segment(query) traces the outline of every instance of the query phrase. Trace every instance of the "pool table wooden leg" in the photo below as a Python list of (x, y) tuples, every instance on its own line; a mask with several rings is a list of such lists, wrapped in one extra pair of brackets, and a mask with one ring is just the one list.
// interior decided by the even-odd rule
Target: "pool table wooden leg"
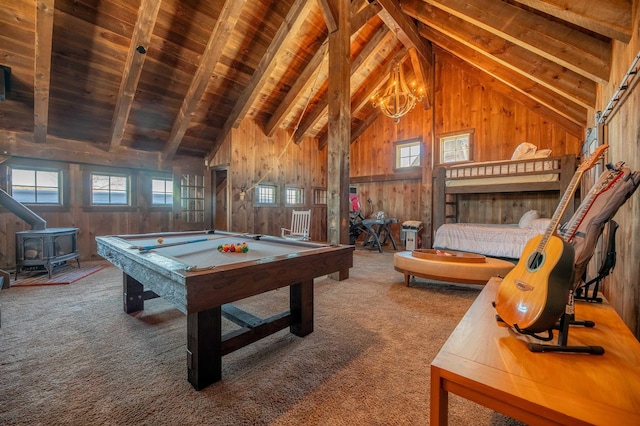
[(290, 286), (290, 305), (291, 319), (290, 332), (301, 337), (305, 336), (313, 332), (314, 326), (314, 309), (313, 280), (309, 280), (304, 282), (296, 284)]
[(196, 390), (200, 390), (215, 382), (219, 381), (222, 377), (221, 326), (221, 307), (216, 307), (207, 310), (187, 315), (187, 354), (188, 380)]
[(144, 309), (144, 287), (140, 282), (125, 273), (123, 275), (123, 306), (124, 312), (129, 313), (140, 311)]

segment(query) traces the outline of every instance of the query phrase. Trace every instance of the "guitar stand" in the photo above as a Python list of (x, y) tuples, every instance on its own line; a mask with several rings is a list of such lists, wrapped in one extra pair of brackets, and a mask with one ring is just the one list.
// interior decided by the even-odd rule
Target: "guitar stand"
[[(587, 327), (594, 327), (595, 323), (592, 321), (576, 321), (572, 315), (568, 313), (564, 313), (561, 318), (559, 323), (553, 328), (558, 330), (558, 342), (556, 345), (550, 344), (528, 343), (527, 346), (531, 352), (556, 352), (579, 353), (585, 353), (595, 355), (603, 355), (605, 352), (603, 347), (599, 346), (573, 346), (567, 345), (568, 337), (569, 325), (579, 325)], [(551, 329), (549, 332), (552, 333)]]

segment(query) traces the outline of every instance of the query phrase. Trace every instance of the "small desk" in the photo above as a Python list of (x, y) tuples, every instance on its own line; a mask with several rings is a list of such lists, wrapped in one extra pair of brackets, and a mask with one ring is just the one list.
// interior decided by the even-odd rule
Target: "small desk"
[[(217, 231), (213, 233), (192, 232), (96, 237), (99, 254), (124, 272), (123, 287), (124, 312), (130, 313), (143, 310), (145, 301), (161, 295), (187, 316), (187, 361), (188, 379), (195, 389), (199, 390), (221, 379), (222, 367), (222, 356), (288, 327), (293, 334), (306, 337), (314, 328), (313, 278), (337, 272), (340, 279), (346, 279), (353, 264), (353, 246), (338, 246), (289, 240), (277, 237), (240, 235)], [(266, 319), (258, 318), (230, 304), (235, 301), (287, 286), (290, 288), (290, 309)], [(248, 242), (249, 251), (245, 253), (222, 253), (217, 250), (218, 245), (243, 243)], [(222, 316), (241, 326), (240, 330), (221, 335)], [(148, 247), (154, 245), (160, 247), (141, 252), (136, 246)], [(156, 240), (163, 237), (162, 245)]]
[(453, 393), (528, 424), (573, 424), (640, 425), (640, 343), (608, 303), (599, 304), (576, 302), (576, 320), (593, 320), (597, 325), (593, 328), (570, 326), (568, 345), (600, 345), (606, 350), (604, 355), (556, 353), (533, 353), (528, 350), (525, 342), (537, 340), (516, 333), (509, 328), (496, 322), (496, 312), (492, 305), (500, 279), (492, 278), (486, 285), (431, 364), (431, 392), (430, 425), (446, 425), (448, 421), (448, 392)]
[(380, 253), (383, 253), (382, 246), (387, 242), (387, 238), (391, 240), (394, 250), (397, 250), (397, 246), (391, 232), (391, 223), (397, 223), (397, 219), (393, 218), (386, 218), (382, 219), (372, 218), (362, 220), (362, 225), (367, 233), (367, 234), (363, 242), (363, 246), (369, 245), (373, 247), (377, 247)]

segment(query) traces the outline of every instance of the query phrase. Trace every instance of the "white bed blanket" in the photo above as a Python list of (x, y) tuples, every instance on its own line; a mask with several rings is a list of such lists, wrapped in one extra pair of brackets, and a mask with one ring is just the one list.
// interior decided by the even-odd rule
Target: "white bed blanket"
[(520, 258), (525, 245), (529, 240), (537, 235), (544, 234), (545, 230), (521, 228), (516, 224), (482, 224), (456, 223), (454, 224), (445, 224), (438, 228), (436, 232), (433, 247), (437, 249), (445, 249), (482, 254), (487, 256), (516, 259)]

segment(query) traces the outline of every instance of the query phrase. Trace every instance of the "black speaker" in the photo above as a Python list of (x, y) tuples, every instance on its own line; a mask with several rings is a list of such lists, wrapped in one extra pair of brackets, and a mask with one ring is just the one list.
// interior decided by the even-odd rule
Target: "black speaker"
[(0, 65), (0, 101), (5, 100), (7, 94), (10, 90), (10, 84), (11, 68), (6, 66)]

